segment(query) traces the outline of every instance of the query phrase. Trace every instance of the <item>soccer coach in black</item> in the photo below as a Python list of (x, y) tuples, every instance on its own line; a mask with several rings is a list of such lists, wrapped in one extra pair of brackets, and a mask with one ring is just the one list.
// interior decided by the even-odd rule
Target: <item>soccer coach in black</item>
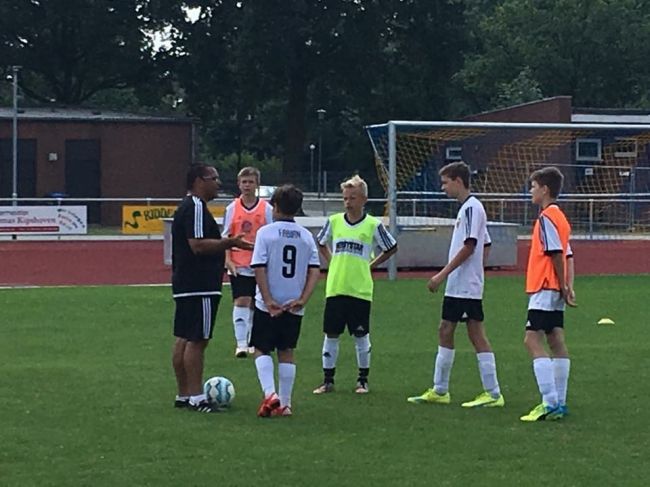
[(203, 392), (203, 377), (204, 351), (211, 337), (221, 292), (225, 258), (225, 250), (234, 247), (247, 250), (253, 249), (253, 244), (244, 240), (242, 234), (229, 238), (221, 238), (220, 228), (207, 208), (207, 202), (217, 197), (220, 182), (218, 172), (213, 166), (197, 164), (190, 167), (186, 181), (187, 194), (175, 212), (172, 227), (172, 289), (176, 307), (174, 321), (174, 332), (175, 340), (172, 358), (178, 389), (174, 407), (182, 407), (201, 412), (215, 412), (217, 407), (208, 402)]

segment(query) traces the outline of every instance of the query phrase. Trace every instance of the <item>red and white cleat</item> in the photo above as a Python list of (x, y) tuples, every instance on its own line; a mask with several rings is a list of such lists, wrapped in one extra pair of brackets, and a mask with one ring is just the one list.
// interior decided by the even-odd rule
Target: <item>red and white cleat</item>
[(261, 403), (257, 413), (258, 417), (270, 417), (273, 411), (280, 407), (280, 401), (278, 395), (274, 392), (266, 397)]
[(292, 416), (292, 410), (290, 406), (286, 406), (282, 407), (279, 407), (271, 411), (271, 417), (273, 417)]

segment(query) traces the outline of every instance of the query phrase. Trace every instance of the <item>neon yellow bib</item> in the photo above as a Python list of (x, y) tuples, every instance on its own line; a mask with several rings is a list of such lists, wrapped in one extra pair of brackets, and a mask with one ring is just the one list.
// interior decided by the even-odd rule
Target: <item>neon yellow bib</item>
[(373, 282), (369, 265), (373, 252), (373, 238), (380, 221), (369, 215), (354, 225), (347, 224), (343, 213), (333, 215), (329, 218), (332, 242), (332, 256), (329, 266), (326, 288), (326, 297), (345, 295), (371, 301), (373, 294)]

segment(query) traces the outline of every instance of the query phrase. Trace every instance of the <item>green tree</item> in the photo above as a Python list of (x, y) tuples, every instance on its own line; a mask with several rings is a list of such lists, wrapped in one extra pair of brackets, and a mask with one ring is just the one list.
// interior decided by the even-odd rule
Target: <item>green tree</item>
[(500, 83), (496, 97), (493, 103), (495, 108), (501, 108), (541, 99), (543, 95), (538, 82), (532, 78), (532, 74), (530, 68), (526, 66), (512, 81)]
[[(263, 2), (225, 0), (187, 2), (187, 6), (201, 9), (197, 20), (190, 21), (181, 9), (165, 9), (163, 13), (175, 32), (172, 58), (176, 57), (179, 81), (188, 93), (188, 107), (204, 121), (206, 134), (215, 148), (223, 153), (240, 152), (245, 149), (263, 156), (282, 156), (286, 173), (304, 169), (308, 159), (308, 144), (318, 142), (319, 131), (323, 133), (325, 167), (344, 169), (348, 160), (353, 168), (362, 158), (366, 165), (372, 164), (369, 146), (362, 129), (362, 124), (394, 118), (424, 118), (441, 117), (447, 114), (454, 89), (450, 78), (462, 66), (463, 22), (462, 5), (452, 0), (433, 0), (428, 2), (376, 0), (268, 0)], [(322, 107), (327, 110), (326, 118), (320, 126), (315, 112)]]
[(153, 43), (147, 32), (156, 28), (147, 12), (149, 2), (145, 0), (65, 0), (3, 0), (0, 4), (0, 53), (5, 65), (21, 65), (21, 88), (28, 97), (39, 102), (55, 102), (59, 104), (80, 104), (103, 90), (127, 88), (145, 84), (153, 85), (156, 78), (153, 55)]
[(500, 0), (490, 7), (489, 2), (469, 2), (468, 14), (471, 18), (475, 52), (468, 54), (466, 64), (458, 77), (467, 91), (473, 95), (477, 108), (482, 110), (492, 108), (498, 103), (500, 91), (505, 85), (515, 83), (519, 75), (528, 69), (526, 77), (535, 82), (545, 95), (573, 95), (575, 104), (596, 107), (637, 105), (648, 92), (647, 86), (650, 79), (650, 66), (647, 61), (650, 50), (650, 3), (636, 0)]

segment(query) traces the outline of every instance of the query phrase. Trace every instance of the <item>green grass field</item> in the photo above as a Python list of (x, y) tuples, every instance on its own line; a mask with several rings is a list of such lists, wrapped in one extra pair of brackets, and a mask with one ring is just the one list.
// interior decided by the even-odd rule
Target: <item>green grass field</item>
[[(521, 278), (489, 278), (485, 298), (486, 324), (497, 358), (499, 377), (507, 403), (504, 409), (464, 410), (459, 404), (481, 391), (477, 365), (462, 326), (457, 336), (457, 354), (451, 380), (452, 406), (409, 405), (405, 398), (430, 387), (441, 296), (426, 293), (424, 280), (378, 281), (373, 312), (371, 394), (357, 397), (352, 391), (357, 372), (352, 339), (343, 338), (337, 371), (337, 393), (316, 398), (310, 391), (321, 381), (321, 344), (322, 284), (308, 308), (297, 356), (298, 365), (293, 418), (259, 419), (255, 414), (261, 395), (252, 360), (234, 359), (229, 292), (225, 293), (213, 342), (207, 352), (206, 375), (227, 375), (238, 390), (232, 410), (223, 414), (198, 414), (171, 408), (176, 388), (170, 363), (172, 302), (168, 288), (109, 287), (0, 290), (1, 323), (0, 328), (0, 480), (1, 486), (111, 486), (386, 485), (390, 486), (471, 485), (647, 485), (647, 457), (650, 451), (646, 388), (650, 381), (650, 341), (648, 337), (648, 276), (579, 278), (576, 285), (580, 307), (567, 312), (567, 337), (573, 360), (569, 392), (570, 416), (561, 422), (522, 424), (517, 418), (539, 401), (529, 360), (522, 344), (526, 302)], [(598, 327), (595, 321), (604, 316), (615, 319), (616, 327)]]

